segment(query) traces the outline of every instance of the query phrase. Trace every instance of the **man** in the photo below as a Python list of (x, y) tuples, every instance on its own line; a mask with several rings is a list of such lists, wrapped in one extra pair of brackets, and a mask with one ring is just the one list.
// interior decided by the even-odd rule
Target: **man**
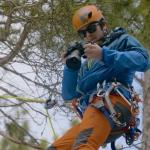
[[(88, 5), (83, 7), (76, 11), (73, 17), (73, 26), (78, 33), (83, 39), (85, 44), (83, 45), (84, 49), (84, 54), (88, 59), (83, 63), (79, 69), (72, 69), (65, 65), (64, 69), (64, 73), (62, 85), (62, 95), (64, 100), (68, 102), (77, 101), (79, 102), (80, 109), (83, 115), (82, 121), (77, 125), (73, 127), (63, 136), (54, 142), (47, 150), (97, 150), (102, 144), (113, 141), (116, 138), (120, 136), (118, 135), (115, 137), (109, 139), (108, 138), (117, 125), (123, 125), (123, 122), (128, 123), (131, 119), (130, 105), (128, 101), (131, 97), (130, 93), (127, 88), (123, 87), (129, 87), (132, 83), (135, 71), (140, 71), (144, 72), (149, 68), (149, 64), (148, 55), (144, 47), (134, 38), (127, 34), (125, 30), (121, 28), (117, 28), (109, 33), (107, 28), (107, 24), (100, 10), (96, 6), (92, 5)], [(110, 87), (113, 82), (122, 84), (119, 89), (123, 93), (125, 98), (122, 98), (116, 94), (115, 96), (111, 95), (108, 99), (107, 93), (104, 98), (108, 100), (103, 103), (97, 103), (101, 104), (107, 103), (107, 109), (103, 105), (98, 106), (96, 101), (98, 94), (94, 92), (97, 91), (97, 84), (101, 84), (105, 82), (105, 86), (102, 88), (106, 88), (106, 92), (111, 92)], [(117, 113), (122, 115), (124, 121), (119, 120), (116, 116), (114, 117), (112, 112), (119, 110)], [(110, 98), (112, 102), (115, 109), (110, 107), (109, 98)], [(98, 100), (101, 98), (98, 96)]]

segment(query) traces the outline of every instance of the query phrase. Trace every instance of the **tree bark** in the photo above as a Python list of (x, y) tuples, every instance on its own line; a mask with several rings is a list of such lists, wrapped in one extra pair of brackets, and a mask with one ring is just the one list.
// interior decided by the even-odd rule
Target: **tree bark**
[(144, 99), (144, 103), (143, 118), (143, 139), (142, 150), (150, 150), (150, 71), (147, 71), (145, 74), (144, 85), (143, 83)]

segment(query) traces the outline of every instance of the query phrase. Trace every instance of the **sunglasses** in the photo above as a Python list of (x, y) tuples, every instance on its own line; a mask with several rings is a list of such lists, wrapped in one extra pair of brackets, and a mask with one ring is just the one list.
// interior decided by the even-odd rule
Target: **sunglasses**
[(88, 26), (87, 27), (87, 28), (83, 30), (79, 30), (78, 33), (80, 37), (86, 37), (86, 33), (88, 32), (89, 33), (94, 33), (97, 29), (97, 25), (99, 25), (98, 21), (97, 23), (93, 23)]

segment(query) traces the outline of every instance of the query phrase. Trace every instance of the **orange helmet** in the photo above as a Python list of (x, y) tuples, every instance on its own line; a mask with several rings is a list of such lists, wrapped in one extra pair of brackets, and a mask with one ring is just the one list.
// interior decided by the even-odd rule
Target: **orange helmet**
[(98, 9), (95, 5), (89, 5), (85, 6), (76, 11), (72, 19), (72, 22), (73, 26), (77, 32), (79, 30), (86, 25), (88, 25), (90, 23), (94, 22), (99, 21), (103, 18), (104, 18), (101, 11), (99, 10)]

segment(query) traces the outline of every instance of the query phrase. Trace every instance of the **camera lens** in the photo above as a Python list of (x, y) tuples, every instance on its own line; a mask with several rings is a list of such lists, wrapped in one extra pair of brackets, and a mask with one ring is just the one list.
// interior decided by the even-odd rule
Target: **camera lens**
[(81, 64), (81, 60), (79, 58), (75, 57), (71, 57), (67, 59), (66, 62), (67, 67), (73, 69), (74, 70), (78, 70), (80, 68)]

